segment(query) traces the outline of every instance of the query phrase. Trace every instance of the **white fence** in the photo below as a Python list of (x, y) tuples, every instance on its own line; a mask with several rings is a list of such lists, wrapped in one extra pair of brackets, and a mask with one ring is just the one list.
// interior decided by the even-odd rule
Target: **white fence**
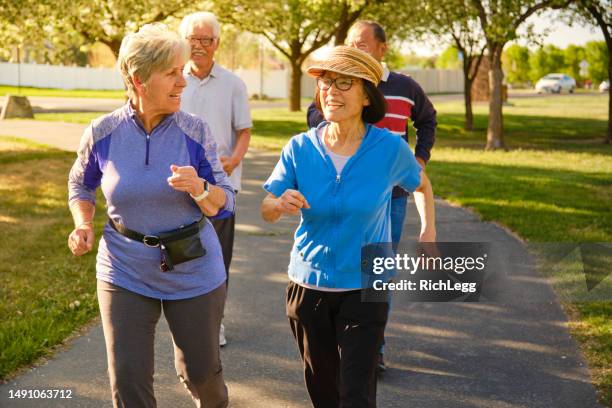
[(23, 86), (45, 88), (76, 89), (109, 90), (119, 90), (124, 89), (123, 81), (118, 71), (114, 69), (104, 68), (75, 67), (32, 64), (0, 63), (0, 84), (17, 86), (19, 83)]
[[(247, 70), (239, 69), (234, 72), (246, 83), (249, 96), (262, 93), (267, 96), (273, 98), (288, 98), (289, 94), (291, 73), (290, 70), (278, 70), (264, 71), (263, 80), (262, 82), (259, 70)], [(304, 73), (302, 77), (301, 86), (301, 93), (303, 97), (313, 96), (316, 83), (314, 79)]]
[(462, 70), (423, 69), (418, 70), (406, 70), (401, 72), (412, 77), (415, 81), (419, 83), (426, 93), (430, 94), (435, 93), (463, 93), (464, 81)]
[[(33, 87), (69, 89), (118, 90), (124, 89), (123, 81), (117, 69), (101, 68), (75, 67), (29, 64), (0, 63), (0, 85), (17, 85)], [(290, 80), (290, 70), (265, 71), (263, 78), (263, 93), (261, 87), (262, 83), (259, 70), (246, 70), (238, 69), (235, 73), (245, 81), (249, 95), (262, 93), (273, 98), (287, 98), (289, 94)], [(413, 77), (423, 88), (428, 93), (459, 93), (463, 91), (463, 78), (461, 70), (446, 70), (424, 69), (422, 70), (411, 70), (403, 72)], [(314, 94), (315, 81), (305, 73), (302, 78), (302, 97), (308, 97)]]
[[(410, 76), (418, 82), (427, 94), (440, 93), (463, 93), (464, 80), (462, 70), (419, 69), (421, 70), (406, 70), (401, 72)], [(290, 81), (290, 71), (286, 70), (277, 70), (265, 72), (263, 80), (263, 93), (269, 97), (278, 98), (287, 98), (289, 93)], [(261, 82), (259, 70), (243, 70), (239, 69), (235, 73), (243, 79), (246, 83), (249, 95), (259, 94), (261, 87), (260, 82)], [(302, 97), (307, 97), (314, 94), (315, 83), (314, 79), (305, 74), (302, 76)]]

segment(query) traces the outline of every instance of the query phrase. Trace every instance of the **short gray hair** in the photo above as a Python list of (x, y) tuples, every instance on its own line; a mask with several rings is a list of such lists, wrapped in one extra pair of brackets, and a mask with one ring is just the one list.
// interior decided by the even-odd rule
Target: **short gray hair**
[(378, 22), (371, 20), (358, 20), (350, 27), (349, 32), (358, 27), (364, 25), (370, 27), (373, 31), (374, 36), (377, 41), (383, 43), (387, 43), (387, 36), (384, 29)]
[(186, 38), (189, 32), (195, 27), (207, 26), (212, 28), (214, 36), (219, 39), (221, 28), (216, 16), (210, 12), (197, 12), (188, 15), (183, 18), (180, 24), (179, 28), (179, 32), (182, 37)]
[(170, 68), (177, 54), (182, 55), (186, 63), (189, 57), (190, 48), (188, 43), (165, 25), (161, 23), (145, 24), (138, 32), (126, 35), (122, 41), (118, 57), (118, 66), (120, 70), (130, 98), (136, 97), (136, 89), (132, 77), (137, 76), (142, 83), (146, 83), (154, 72), (158, 72)]

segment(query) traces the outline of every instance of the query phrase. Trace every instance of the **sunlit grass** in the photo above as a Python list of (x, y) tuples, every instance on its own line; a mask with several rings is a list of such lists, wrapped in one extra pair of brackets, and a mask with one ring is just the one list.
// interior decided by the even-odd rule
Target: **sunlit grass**
[(71, 112), (69, 113), (35, 113), (35, 119), (45, 121), (58, 121), (62, 122), (73, 123), (88, 124), (93, 120), (109, 112)]
[(18, 368), (48, 354), (50, 350), (97, 314), (97, 305), (95, 297), (95, 253), (77, 259), (71, 256), (65, 243), (72, 226), (66, 202), (66, 179), (74, 155), (18, 139), (0, 136), (0, 162), (2, 169), (0, 176), (0, 225), (2, 232), (0, 243), (0, 346), (0, 379), (4, 378)]
[(80, 89), (68, 90), (53, 88), (44, 88), (24, 87), (18, 88), (15, 86), (10, 86), (0, 85), (0, 96), (3, 96), (7, 94), (29, 96), (63, 97), (88, 98), (102, 98), (125, 99), (125, 91), (121, 90), (92, 90)]

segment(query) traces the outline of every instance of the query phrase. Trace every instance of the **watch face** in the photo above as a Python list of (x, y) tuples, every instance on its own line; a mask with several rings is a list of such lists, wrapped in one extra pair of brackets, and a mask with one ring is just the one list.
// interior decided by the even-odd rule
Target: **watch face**
[(209, 190), (209, 183), (206, 179), (204, 182), (204, 189), (207, 193)]

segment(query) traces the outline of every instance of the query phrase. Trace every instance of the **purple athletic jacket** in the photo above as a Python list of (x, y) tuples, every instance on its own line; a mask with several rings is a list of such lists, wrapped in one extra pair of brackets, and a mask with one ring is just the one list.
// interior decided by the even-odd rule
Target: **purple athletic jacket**
[[(216, 217), (222, 217), (235, 210), (235, 194), (217, 157), (215, 143), (207, 124), (193, 115), (180, 111), (167, 116), (148, 135), (129, 103), (123, 107), (94, 121), (85, 131), (81, 140), (77, 158), (70, 172), (68, 184), (70, 206), (79, 199), (95, 203), (96, 189), (100, 187), (106, 200), (108, 216), (132, 230), (145, 234), (155, 234), (193, 223), (201, 218), (202, 212), (189, 194), (175, 190), (168, 185), (167, 179), (171, 174), (170, 165), (193, 166), (201, 177), (224, 189), (227, 202)], [(160, 250), (124, 237), (106, 224), (99, 245), (96, 264), (97, 278), (148, 297), (170, 300), (194, 297), (214, 290), (225, 282), (225, 272), (219, 240), (211, 224), (207, 222), (200, 234), (201, 241), (207, 252), (206, 256), (177, 265), (171, 273), (160, 271)]]

